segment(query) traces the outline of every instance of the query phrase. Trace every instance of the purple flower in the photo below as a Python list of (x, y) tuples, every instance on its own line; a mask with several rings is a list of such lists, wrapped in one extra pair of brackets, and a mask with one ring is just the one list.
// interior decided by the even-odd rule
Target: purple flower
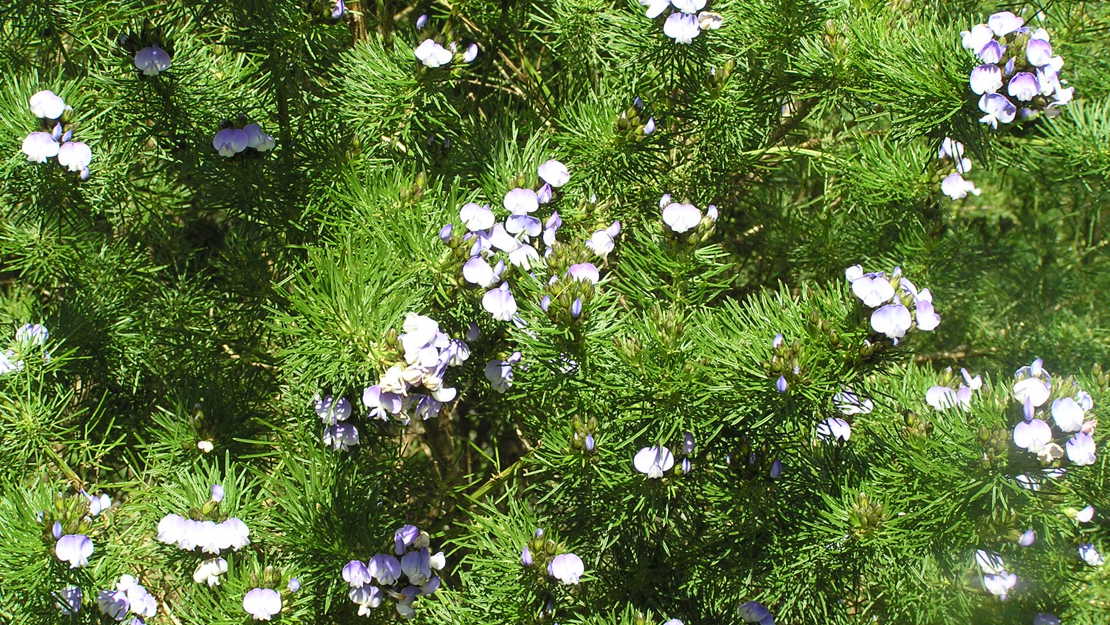
[(547, 569), (550, 576), (556, 579), (565, 585), (571, 585), (578, 584), (581, 576), (584, 572), (584, 565), (581, 559), (576, 555), (572, 553), (556, 555), (549, 563)]
[(59, 151), (59, 145), (49, 132), (32, 132), (26, 136), (22, 143), (21, 149), (30, 162), (45, 163), (48, 158), (56, 156)]
[(335, 0), (335, 4), (331, 12), (331, 19), (337, 20), (343, 17), (347, 11), (344, 0)]
[(254, 620), (263, 620), (268, 621), (274, 616), (280, 612), (282, 608), (282, 601), (279, 593), (273, 589), (265, 588), (254, 588), (246, 593), (242, 603), (244, 610), (252, 616)]
[(783, 466), (781, 460), (777, 459), (773, 461), (773, 462), (769, 472), (769, 477), (772, 479), (777, 479), (780, 477), (783, 470)]
[(388, 420), (388, 414), (396, 414), (400, 412), (402, 407), (401, 397), (396, 394), (382, 391), (380, 385), (373, 385), (365, 389), (362, 397), (362, 401), (365, 406), (370, 409), (369, 414), (373, 417), (383, 420)]
[(783, 334), (779, 333), (773, 337), (771, 344), (772, 348), (776, 350), (780, 348), (784, 343), (784, 338)]
[(593, 452), (596, 447), (596, 442), (593, 434), (587, 434), (584, 439), (584, 447), (587, 452)]
[(991, 64), (998, 63), (1006, 51), (1006, 47), (996, 40), (992, 40), (987, 42), (984, 46), (977, 51), (977, 55), (982, 62)]
[(858, 397), (850, 388), (845, 387), (839, 392), (833, 396), (833, 401), (839, 411), (844, 415), (868, 414), (873, 411), (874, 405), (872, 400)]
[[(400, 577), (402, 571), (401, 567), (401, 563), (395, 556), (388, 554), (377, 554), (371, 558), (367, 564), (367, 569), (368, 575), (377, 579), (381, 584), (388, 586), (393, 585)], [(365, 583), (370, 583), (371, 579)]]
[(103, 590), (98, 593), (97, 600), (98, 609), (103, 614), (117, 621), (122, 621), (130, 609), (130, 604), (127, 597), (127, 593), (119, 590)]
[(272, 150), (276, 145), (272, 136), (262, 131), (260, 125), (256, 123), (250, 123), (243, 127), (243, 131), (247, 134), (247, 147), (262, 152)]
[(1024, 19), (1008, 11), (1003, 11), (991, 15), (988, 19), (987, 23), (996, 36), (1001, 37), (1011, 33), (1021, 28), (1024, 23)]
[(510, 291), (507, 283), (503, 282), (498, 288), (487, 291), (482, 299), (482, 305), (484, 309), (492, 315), (494, 319), (505, 321), (511, 320), (517, 311), (517, 305)]
[(979, 95), (986, 93), (993, 93), (999, 90), (1002, 86), (1002, 71), (996, 64), (982, 64), (974, 68), (968, 81), (973, 92)]
[(539, 177), (552, 187), (558, 188), (564, 185), (569, 181), (570, 175), (569, 171), (565, 165), (559, 161), (553, 159), (545, 162), (538, 167), (538, 173)]
[(67, 107), (63, 99), (49, 90), (42, 90), (32, 95), (29, 100), (30, 111), (38, 118), (53, 119), (57, 119), (62, 116)]
[(349, 401), (342, 397), (337, 400), (334, 399), (332, 395), (327, 395), (322, 398), (316, 399), (314, 403), (314, 409), (316, 413), (325, 425), (333, 425), (339, 421), (344, 421), (348, 419), (351, 413), (351, 406)]
[(686, 431), (683, 436), (683, 442), (680, 450), (683, 455), (690, 455), (694, 452), (696, 444), (695, 438), (692, 432)]
[(429, 16), (426, 14), (421, 14), (416, 18), (415, 23), (415, 27), (417, 31), (422, 30), (427, 24), (429, 20)]
[(518, 188), (514, 188), (506, 193), (503, 199), (503, 207), (513, 214), (525, 214), (533, 212), (539, 208), (539, 201), (536, 193), (532, 189)]
[(1010, 80), (1007, 91), (1010, 95), (1016, 98), (1020, 101), (1026, 102), (1031, 100), (1040, 93), (1041, 89), (1036, 77), (1032, 73), (1026, 72), (1019, 72), (1013, 76)]
[(438, 68), (450, 62), (453, 57), (451, 51), (445, 48), (431, 39), (424, 39), (414, 50), (414, 56), (426, 66), (430, 68)]
[(83, 594), (82, 589), (76, 586), (70, 585), (58, 591), (55, 604), (63, 616), (71, 616), (79, 613), (82, 604)]
[(16, 341), (30, 345), (42, 346), (49, 337), (49, 332), (47, 328), (40, 324), (26, 324), (17, 329), (15, 336)]
[(247, 134), (244, 130), (235, 128), (226, 128), (216, 133), (212, 141), (213, 146), (221, 156), (230, 157), (241, 152), (247, 148), (249, 138)]
[(446, 243), (450, 241), (453, 235), (454, 225), (449, 223), (442, 226), (438, 233), (439, 238)]
[(82, 567), (88, 564), (88, 559), (94, 551), (94, 544), (88, 536), (81, 534), (66, 534), (59, 538), (55, 546), (55, 553), (58, 559), (64, 562), (68, 562), (71, 568), (77, 568)]
[(1035, 531), (1031, 529), (1026, 529), (1018, 539), (1018, 545), (1026, 547), (1031, 546), (1036, 541), (1036, 535)]
[(688, 44), (700, 33), (700, 26), (696, 15), (678, 12), (670, 14), (662, 27), (665, 35), (675, 40), (675, 43)]
[(526, 567), (532, 566), (534, 562), (533, 557), (529, 548), (526, 544), (521, 552), (520, 559), (522, 565)]
[(663, 208), (662, 215), (663, 221), (671, 230), (677, 234), (682, 234), (694, 228), (700, 223), (702, 216), (701, 211), (692, 204), (680, 203), (669, 203)]
[(223, 486), (219, 484), (213, 484), (210, 489), (211, 499), (213, 502), (218, 503), (223, 500), (225, 495), (225, 491)]
[(541, 205), (549, 203), (552, 200), (553, 192), (551, 185), (547, 183), (544, 183), (537, 192), (537, 197), (538, 201)]
[(979, 109), (986, 114), (979, 121), (987, 124), (993, 128), (997, 128), (999, 123), (1006, 124), (1011, 123), (1014, 119), (1016, 115), (1016, 107), (1005, 96), (996, 93), (982, 94), (979, 103)]
[[(917, 328), (923, 331), (931, 331), (938, 327), (940, 322), (940, 317), (934, 310), (930, 294), (927, 299), (926, 297), (920, 297), (915, 300), (915, 317)], [(929, 289), (924, 289), (921, 294), (927, 294)]]
[(1026, 54), (1029, 64), (1036, 67), (1040, 67), (1049, 64), (1052, 57), (1052, 48), (1047, 39), (1031, 38), (1026, 46)]
[(754, 601), (750, 601), (741, 605), (739, 609), (739, 614), (745, 623), (757, 623), (760, 625), (774, 625), (774, 620), (769, 610), (762, 604)]
[(818, 424), (816, 430), (816, 434), (819, 439), (825, 442), (840, 441), (845, 442), (849, 440), (851, 435), (851, 427), (847, 421), (834, 417), (826, 419)]
[(153, 76), (167, 69), (171, 66), (171, 59), (168, 53), (156, 44), (136, 51), (133, 61), (135, 67), (141, 71), (144, 75)]
[(298, 577), (292, 577), (287, 584), (287, 589), (289, 593), (295, 593), (299, 591), (301, 587), (301, 583)]
[(1066, 452), (1069, 459), (1074, 464), (1083, 466), (1095, 463), (1096, 453), (1095, 445), (1092, 434), (1085, 432), (1079, 432), (1072, 436), (1066, 443)]
[(643, 127), (643, 134), (646, 136), (653, 134), (656, 128), (656, 123), (653, 117), (649, 117), (645, 123)]
[(912, 325), (912, 320), (909, 310), (899, 302), (894, 304), (887, 304), (873, 311), (870, 322), (873, 330), (895, 341), (903, 337)]
[(485, 376), (496, 392), (504, 393), (511, 385), (513, 378), (513, 370), (512, 365), (519, 361), (522, 356), (520, 352), (515, 352), (506, 360), (491, 360), (485, 365), (484, 372)]
[(346, 451), (353, 446), (359, 444), (359, 434), (357, 429), (354, 425), (347, 423), (337, 423), (334, 425), (330, 426), (325, 429), (322, 439), (325, 445), (337, 451)]
[(595, 284), (599, 282), (600, 276), (598, 269), (594, 264), (588, 262), (570, 265), (567, 271), (567, 275), (575, 281), (583, 281)]
[(418, 586), (427, 582), (431, 578), (430, 555), (428, 548), (423, 548), (418, 550), (406, 553), (401, 559), (401, 569), (408, 578), (411, 584)]
[(396, 530), (394, 536), (394, 548), (395, 554), (399, 556), (403, 554), (407, 548), (413, 545), (420, 536), (419, 528), (410, 524), (406, 524)]
[(1028, 421), (1021, 421), (1014, 427), (1012, 435), (1013, 440), (1016, 445), (1031, 452), (1036, 453), (1044, 446), (1052, 440), (1052, 434), (1051, 429), (1046, 422), (1040, 419), (1032, 419)]
[(785, 393), (788, 389), (788, 382), (784, 376), (780, 375), (775, 384), (776, 391), (780, 393)]
[(663, 473), (671, 469), (674, 464), (674, 456), (666, 447), (660, 446), (642, 448), (634, 457), (634, 466), (636, 470), (647, 475), (648, 478), (658, 479), (662, 477)]
[(462, 58), (462, 63), (470, 63), (475, 60), (479, 53), (479, 46), (475, 43), (470, 43), (464, 51)]
[(506, 232), (513, 234), (524, 233), (529, 237), (535, 237), (540, 235), (542, 227), (539, 219), (530, 215), (523, 215), (515, 214), (510, 216), (506, 219), (505, 226)]
[(963, 199), (969, 194), (980, 195), (981, 190), (974, 185), (971, 181), (965, 180), (959, 172), (955, 172), (945, 177), (941, 183), (941, 189), (944, 194), (954, 200)]
[(582, 302), (580, 298), (575, 298), (570, 307), (569, 311), (572, 319), (576, 319), (580, 317), (582, 310)]

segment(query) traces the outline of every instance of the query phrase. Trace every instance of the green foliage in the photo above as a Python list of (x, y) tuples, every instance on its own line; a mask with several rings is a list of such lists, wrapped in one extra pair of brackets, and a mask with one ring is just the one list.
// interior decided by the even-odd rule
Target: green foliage
[[(1042, 611), (1071, 624), (1103, 624), (1110, 609), (1108, 573), (1078, 558), (1081, 543), (1110, 553), (1107, 426), (1095, 427), (1096, 462), (1083, 466), (1016, 448), (1012, 371), (1040, 356), (1053, 376), (1053, 399), (1089, 391), (1095, 407), (1084, 418), (1105, 423), (1110, 390), (1108, 210), (1110, 165), (1109, 4), (1077, 0), (1006, 4), (1049, 32), (1077, 98), (1054, 115), (993, 131), (985, 127), (966, 76), (977, 62), (959, 35), (1000, 7), (974, 0), (709, 0), (722, 25), (677, 45), (636, 1), (347, 0), (348, 13), (332, 20), (332, 0), (13, 1), (0, 12), (0, 329), (0, 592), (0, 623), (101, 623), (96, 596), (132, 574), (160, 603), (149, 625), (244, 624), (246, 591), (273, 587), (284, 603), (273, 623), (393, 623), (396, 596), (361, 616), (340, 573), (347, 562), (392, 552), (395, 529), (414, 523), (447, 558), (440, 590), (416, 600), (414, 623), (628, 625), (744, 623), (742, 604), (758, 600), (784, 625), (1027, 623)], [(566, 164), (572, 176), (531, 214), (542, 222), (559, 213), (557, 240), (481, 287), (461, 271), (475, 244), (458, 212), (468, 201), (490, 206), (502, 221), (506, 191), (542, 187), (537, 168), (551, 158)], [(404, 327), (409, 313), (429, 316), (449, 338), (465, 340), (467, 357), (440, 377), (457, 394), (431, 419), (373, 415), (362, 394), (405, 358)], [(903, 275), (931, 293), (942, 323), (894, 342), (876, 331), (843, 274), (851, 265)], [(207, 555), (158, 541), (159, 521), (170, 513), (216, 521), (236, 516), (250, 527), (250, 545), (223, 553), (229, 569), (212, 588), (191, 578)], [(66, 100), (65, 127), (93, 150), (89, 179), (19, 152), (27, 133), (52, 129), (27, 110), (30, 96), (48, 88)], [(952, 202), (938, 188), (952, 167), (935, 156), (945, 136), (965, 143), (980, 193)], [(324, 445), (315, 399), (347, 399), (359, 443), (341, 452)], [(219, 129), (253, 122), (274, 138), (275, 149), (223, 157), (212, 146)], [(997, 551), (1020, 580), (1004, 602), (984, 590), (977, 550)], [(961, 367), (985, 379), (966, 406), (939, 409), (925, 400), (931, 386), (962, 384)], [(71, 568), (55, 555), (54, 521), (95, 543), (88, 566)], [(699, 223), (679, 234), (661, 221), (661, 195), (698, 208)], [(633, 457), (649, 446), (667, 446), (676, 463), (656, 480), (634, 469)], [(173, 57), (170, 69), (148, 77), (133, 66), (134, 51), (156, 42)], [(560, 584), (545, 568), (560, 553), (577, 553), (586, 568), (579, 584)], [(504, 280), (518, 305), (512, 321), (493, 319), (482, 298)], [(424, 38), (457, 48), (447, 66), (427, 68), (413, 54)], [(55, 603), (69, 584), (84, 590), (82, 612), (61, 617)], [(822, 441), (818, 425), (833, 417), (851, 422), (849, 441)], [(43, 345), (14, 337), (26, 322), (50, 328)], [(597, 284), (568, 276), (570, 266), (590, 262), (600, 274)], [(93, 516), (83, 493), (111, 495), (113, 506)], [(597, 232), (620, 227), (612, 252), (596, 252)], [(845, 410), (845, 391), (870, 401), (870, 410)], [(1097, 510), (1091, 523), (1074, 518), (1086, 504)], [(1032, 547), (1016, 543), (1026, 529), (1037, 533)]]

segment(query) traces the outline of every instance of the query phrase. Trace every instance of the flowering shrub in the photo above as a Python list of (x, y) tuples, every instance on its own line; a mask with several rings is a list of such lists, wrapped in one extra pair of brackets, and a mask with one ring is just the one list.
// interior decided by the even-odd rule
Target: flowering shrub
[(0, 623), (153, 625), (386, 623), (623, 625), (1104, 624), (1110, 611), (1105, 555), (1110, 546), (1105, 414), (1110, 392), (1110, 230), (1109, 4), (1078, 0), (1004, 3), (831, 0), (543, 0), (323, 0), (248, 2), (61, 0), (4, 11), (0, 122), (7, 158), (0, 160), (0, 537)]

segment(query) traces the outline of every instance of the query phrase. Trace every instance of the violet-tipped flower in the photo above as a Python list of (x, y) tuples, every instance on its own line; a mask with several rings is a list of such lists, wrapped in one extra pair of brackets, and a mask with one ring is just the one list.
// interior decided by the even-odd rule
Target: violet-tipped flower
[(672, 468), (675, 462), (674, 457), (670, 450), (663, 446), (655, 446), (642, 449), (634, 456), (633, 463), (636, 470), (647, 475), (647, 477), (657, 479), (663, 477), (664, 473)]
[(58, 559), (69, 564), (71, 568), (78, 568), (88, 565), (88, 560), (94, 550), (93, 542), (89, 537), (83, 534), (67, 534), (61, 536), (56, 542), (54, 551)]
[(153, 45), (140, 49), (135, 53), (133, 61), (134, 66), (146, 76), (154, 76), (170, 68), (172, 62), (171, 58), (167, 52), (157, 45)]

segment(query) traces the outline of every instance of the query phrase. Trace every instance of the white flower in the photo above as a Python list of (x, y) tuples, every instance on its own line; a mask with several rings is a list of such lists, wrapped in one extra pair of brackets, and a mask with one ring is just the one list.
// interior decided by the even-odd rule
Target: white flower
[(634, 466), (636, 470), (647, 475), (648, 478), (661, 478), (664, 472), (670, 470), (673, 466), (675, 461), (672, 453), (665, 446), (654, 446), (641, 449), (634, 457)]
[(86, 169), (91, 161), (92, 155), (91, 150), (88, 145), (82, 142), (69, 141), (62, 144), (58, 151), (57, 155), (58, 163), (72, 172), (79, 172)]
[(1053, 419), (1059, 429), (1065, 432), (1075, 432), (1082, 429), (1085, 411), (1074, 399), (1068, 397), (1056, 399), (1052, 402), (1051, 411)]
[(662, 210), (662, 217), (665, 224), (674, 232), (678, 234), (684, 233), (694, 228), (700, 223), (702, 216), (701, 211), (692, 204), (682, 203), (670, 203)]
[(438, 68), (450, 62), (454, 55), (447, 49), (430, 39), (424, 39), (414, 51), (414, 56), (426, 66), (432, 68)]
[(833, 417), (826, 419), (818, 424), (816, 430), (816, 435), (821, 441), (828, 442), (839, 440), (845, 442), (849, 440), (851, 435), (851, 427), (849, 423), (842, 419)]
[(666, 20), (663, 27), (664, 34), (681, 44), (689, 44), (700, 32), (700, 28), (697, 16), (690, 14), (679, 12), (673, 12)]
[(193, 575), (194, 581), (199, 584), (204, 583), (211, 587), (221, 584), (220, 583), (219, 575), (227, 572), (228, 568), (227, 562), (222, 558), (212, 558), (201, 562), (196, 569)]
[(538, 174), (540, 178), (553, 187), (557, 188), (564, 185), (569, 181), (570, 175), (569, 171), (565, 165), (557, 160), (552, 159), (545, 162), (538, 167)]
[(974, 183), (963, 178), (959, 172), (953, 172), (944, 178), (941, 183), (941, 190), (945, 195), (954, 200), (966, 198), (968, 194), (981, 195), (981, 190), (974, 185)]
[(29, 103), (31, 111), (36, 117), (50, 119), (57, 119), (62, 116), (67, 107), (61, 97), (48, 90), (44, 90), (38, 92), (31, 96)]
[(584, 572), (584, 565), (581, 559), (576, 555), (572, 553), (566, 553), (555, 556), (549, 563), (547, 568), (550, 575), (565, 585), (573, 585), (578, 584), (580, 578)]
[(44, 163), (51, 157), (57, 156), (60, 146), (48, 132), (32, 132), (26, 136), (21, 145), (21, 150), (30, 162)]
[(94, 551), (93, 541), (83, 534), (68, 534), (60, 537), (55, 546), (55, 553), (59, 560), (70, 563), (70, 568), (77, 568), (82, 567), (88, 564), (88, 559)]
[(254, 588), (245, 594), (242, 605), (245, 611), (249, 613), (255, 620), (269, 620), (281, 611), (282, 607), (282, 602), (279, 593), (269, 588)]
[(1094, 545), (1090, 543), (1082, 544), (1078, 549), (1078, 552), (1081, 559), (1090, 566), (1101, 566), (1105, 563), (1103, 558)]

